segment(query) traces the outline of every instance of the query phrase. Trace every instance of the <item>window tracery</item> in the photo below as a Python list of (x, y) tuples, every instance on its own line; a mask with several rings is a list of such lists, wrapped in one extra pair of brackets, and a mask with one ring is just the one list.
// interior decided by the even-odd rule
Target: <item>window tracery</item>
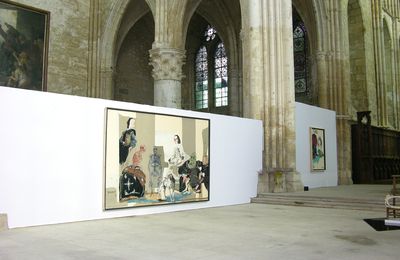
[(212, 26), (208, 25), (204, 32), (203, 44), (199, 48), (196, 54), (195, 67), (195, 108), (199, 110), (228, 106), (228, 60), (224, 44), (220, 39), (216, 31)]
[(294, 60), (294, 70), (295, 92), (297, 94), (308, 94), (309, 90), (308, 88), (307, 75), (307, 65), (308, 67), (307, 60), (307, 31), (305, 26), (299, 15), (295, 11), (293, 14), (293, 38)]

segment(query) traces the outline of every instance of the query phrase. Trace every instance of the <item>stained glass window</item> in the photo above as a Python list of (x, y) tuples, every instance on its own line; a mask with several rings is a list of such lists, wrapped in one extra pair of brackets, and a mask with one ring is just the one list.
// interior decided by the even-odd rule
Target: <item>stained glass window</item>
[(199, 109), (208, 108), (208, 68), (207, 51), (205, 46), (201, 46), (198, 51), (196, 57), (196, 63), (195, 61), (196, 70), (195, 94), (196, 109)]
[(293, 38), (294, 60), (294, 69), (295, 91), (296, 94), (303, 93), (308, 93), (307, 78), (307, 43), (306, 45), (307, 37), (307, 32), (303, 22), (297, 12), (294, 9), (293, 16)]
[(215, 39), (217, 33), (215, 29), (209, 25), (208, 26), (204, 34), (205, 37), (207, 42), (212, 41), (214, 39)]
[[(216, 30), (212, 26), (208, 25), (205, 29), (203, 34), (204, 38), (202, 39), (203, 45), (198, 50), (196, 54), (195, 67), (195, 73), (196, 77), (195, 84), (195, 108), (200, 110), (203, 109), (209, 109), (211, 112), (213, 108), (228, 106), (228, 62), (225, 47), (218, 35)], [(211, 73), (207, 73), (209, 69)]]
[(228, 104), (228, 73), (227, 58), (224, 45), (221, 41), (217, 47), (215, 52), (214, 59), (215, 76), (214, 81), (214, 85), (215, 105), (216, 107), (227, 106)]

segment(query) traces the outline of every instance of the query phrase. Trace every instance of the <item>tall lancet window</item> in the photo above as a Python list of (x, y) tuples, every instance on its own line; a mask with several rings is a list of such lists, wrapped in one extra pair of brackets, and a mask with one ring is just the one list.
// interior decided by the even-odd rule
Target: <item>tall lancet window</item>
[(196, 84), (195, 91), (196, 109), (203, 109), (208, 108), (208, 68), (207, 51), (205, 46), (201, 46), (196, 55), (196, 64), (195, 62), (196, 70), (196, 79), (195, 86)]
[(215, 99), (215, 107), (228, 106), (228, 75), (227, 58), (223, 42), (220, 42), (217, 47), (215, 53), (214, 59), (215, 73), (214, 89)]
[(203, 34), (202, 44), (199, 48), (196, 54), (195, 67), (196, 80), (195, 85), (195, 108), (199, 110), (215, 111), (213, 109), (217, 108), (228, 107), (228, 60), (224, 44), (219, 37), (216, 30), (212, 26), (208, 25)]
[(295, 91), (296, 95), (301, 94), (307, 95), (309, 91), (308, 87), (307, 76), (307, 32), (303, 22), (297, 12), (294, 9), (293, 14), (293, 38), (294, 60), (294, 69)]

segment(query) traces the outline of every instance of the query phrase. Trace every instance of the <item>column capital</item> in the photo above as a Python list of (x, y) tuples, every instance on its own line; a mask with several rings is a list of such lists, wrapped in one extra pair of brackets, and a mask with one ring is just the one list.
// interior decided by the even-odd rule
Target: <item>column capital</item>
[(155, 80), (173, 80), (180, 81), (184, 77), (182, 71), (182, 66), (186, 57), (184, 52), (186, 51), (174, 48), (163, 47), (161, 48), (154, 48), (149, 51), (150, 57), (150, 63), (153, 67), (152, 75)]

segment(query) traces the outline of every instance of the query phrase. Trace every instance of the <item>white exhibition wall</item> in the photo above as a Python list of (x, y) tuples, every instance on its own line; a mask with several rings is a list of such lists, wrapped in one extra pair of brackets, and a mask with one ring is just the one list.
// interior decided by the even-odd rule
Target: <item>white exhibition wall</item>
[[(337, 186), (338, 184), (337, 148), (336, 125), (336, 113), (333, 111), (300, 103), (296, 103), (296, 167), (298, 172), (300, 172), (304, 186), (311, 188)], [(310, 128), (312, 127), (325, 129), (326, 168), (326, 170), (320, 171), (311, 171), (311, 155)]]
[[(256, 195), (258, 172), (262, 167), (263, 131), (261, 121), (203, 113), (106, 100), (0, 87), (0, 213), (7, 214), (9, 228), (119, 217), (221, 206), (247, 203)], [(104, 211), (104, 145), (105, 107), (173, 115), (210, 119), (210, 201), (202, 202), (143, 207)]]

